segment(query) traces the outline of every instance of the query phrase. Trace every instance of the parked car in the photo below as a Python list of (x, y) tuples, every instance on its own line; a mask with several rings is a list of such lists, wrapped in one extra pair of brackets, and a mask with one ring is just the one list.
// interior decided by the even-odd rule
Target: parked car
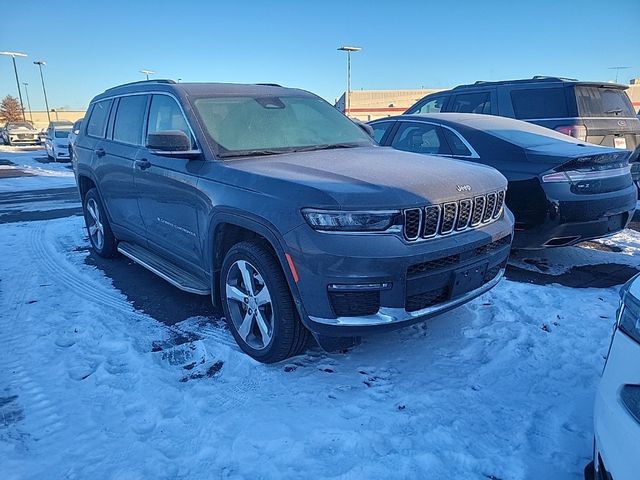
[(363, 130), (322, 99), (306, 91), (270, 85), (191, 84), (154, 80), (113, 87), (93, 99), (76, 140), (74, 165), (91, 245), (96, 254), (108, 257), (120, 252), (179, 288), (196, 294), (210, 295), (215, 305), (222, 306), (232, 334), (243, 351), (262, 362), (276, 362), (303, 351), (310, 331), (323, 347), (363, 335), (402, 327), (459, 306), (493, 287), (501, 279), (509, 252), (514, 218), (504, 206), (506, 179), (493, 168), (377, 147)]
[(1, 139), (5, 145), (33, 145), (38, 144), (39, 141), (37, 131), (30, 122), (7, 122), (0, 132)]
[(83, 118), (77, 120), (77, 121), (73, 123), (68, 139), (69, 143), (69, 156), (72, 160), (73, 156), (73, 149), (75, 141), (80, 130), (81, 125), (83, 120)]
[(65, 123), (61, 124), (52, 122), (49, 126), (45, 140), (45, 146), (48, 158), (53, 161), (64, 160), (70, 160), (69, 145), (69, 136), (72, 131), (72, 123)]
[(625, 228), (633, 216), (637, 196), (628, 165), (629, 151), (588, 144), (543, 127), (512, 119), (478, 114), (442, 113), (440, 114), (404, 115), (377, 120), (370, 123), (374, 130), (374, 138), (382, 145), (412, 152), (438, 156), (443, 159), (455, 158), (495, 167), (510, 181), (505, 203), (516, 217), (514, 248), (533, 249), (571, 245), (584, 240), (613, 234)]
[(640, 363), (640, 276), (636, 275), (621, 290), (621, 300), (617, 315), (617, 322), (609, 349), (605, 366), (596, 396), (594, 414), (594, 459), (585, 470), (585, 478), (601, 480), (636, 480), (640, 469), (640, 371), (637, 367)]
[(531, 79), (514, 80), (491, 82), (479, 81), (469, 85), (460, 85), (451, 90), (443, 91), (428, 95), (420, 100), (404, 113), (408, 114), (450, 112), (490, 114), (518, 119), (546, 127), (591, 143), (623, 149), (634, 150), (640, 143), (640, 122), (636, 116), (633, 106), (625, 91), (629, 86), (611, 83), (588, 82), (556, 77), (536, 76)]

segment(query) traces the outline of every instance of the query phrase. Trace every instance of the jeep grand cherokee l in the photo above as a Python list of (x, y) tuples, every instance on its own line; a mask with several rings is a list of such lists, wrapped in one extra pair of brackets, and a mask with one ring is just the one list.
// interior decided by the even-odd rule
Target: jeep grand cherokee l
[(365, 132), (322, 99), (305, 91), (270, 85), (190, 84), (156, 80), (139, 82), (110, 89), (93, 99), (74, 146), (74, 165), (90, 241), (96, 253), (107, 258), (118, 251), (185, 291), (210, 296), (215, 305), (221, 305), (231, 331), (242, 350), (261, 362), (275, 362), (303, 351), (310, 331), (322, 346), (331, 338), (349, 338), (401, 327), (461, 305), (493, 287), (501, 278), (509, 252), (514, 218), (504, 204), (507, 180), (494, 168), (398, 151), (377, 146)]
[(625, 228), (632, 219), (636, 205), (636, 188), (633, 183), (628, 163), (630, 151), (588, 144), (543, 127), (508, 118), (478, 114), (445, 113), (404, 115), (376, 120), (370, 123), (380, 144), (406, 151), (459, 159), (491, 166), (500, 171), (509, 181), (506, 203), (515, 216), (514, 248), (533, 249), (571, 245), (584, 240), (611, 235)]

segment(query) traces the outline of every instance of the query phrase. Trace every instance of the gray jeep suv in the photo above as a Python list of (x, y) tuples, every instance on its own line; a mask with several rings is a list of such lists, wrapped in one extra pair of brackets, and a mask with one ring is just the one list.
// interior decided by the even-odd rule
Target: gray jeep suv
[(242, 350), (261, 362), (276, 362), (303, 351), (311, 331), (321, 346), (336, 345), (336, 338), (353, 339), (365, 334), (402, 327), (463, 304), (494, 286), (502, 276), (512, 239), (513, 216), (504, 205), (506, 178), (490, 167), (397, 151), (375, 145), (366, 132), (323, 100), (309, 92), (272, 85), (190, 84), (153, 80), (113, 87), (93, 99), (74, 146), (74, 167), (91, 244), (97, 254), (108, 257), (120, 252), (185, 291), (210, 296), (214, 304), (223, 308), (230, 329)]

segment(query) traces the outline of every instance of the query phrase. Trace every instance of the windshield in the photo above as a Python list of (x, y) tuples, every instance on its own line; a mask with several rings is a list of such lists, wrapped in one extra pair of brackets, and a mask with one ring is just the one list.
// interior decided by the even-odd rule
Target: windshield
[(34, 130), (33, 126), (28, 123), (22, 122), (18, 122), (20, 123), (10, 123), (7, 125), (7, 129), (25, 129)]
[(625, 91), (619, 89), (599, 87), (577, 86), (576, 93), (579, 115), (582, 117), (634, 117), (635, 115), (631, 102)]
[(70, 130), (55, 130), (55, 138), (68, 138), (69, 134), (70, 134)]
[(363, 130), (322, 99), (308, 96), (263, 96), (257, 97), (246, 96), (242, 97), (208, 97), (195, 100), (195, 106), (209, 135), (216, 145), (218, 157), (228, 157), (250, 155), (266, 155), (286, 152), (332, 148), (345, 148), (372, 144), (371, 139)]

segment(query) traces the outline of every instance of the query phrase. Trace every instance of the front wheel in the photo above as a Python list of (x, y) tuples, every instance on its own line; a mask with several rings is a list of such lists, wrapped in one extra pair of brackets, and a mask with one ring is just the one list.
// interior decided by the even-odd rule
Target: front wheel
[(243, 351), (258, 361), (265, 363), (274, 363), (301, 353), (307, 344), (309, 333), (300, 320), (287, 282), (280, 265), (272, 251), (259, 241), (246, 241), (237, 244), (230, 249), (224, 260), (220, 280), (220, 289), (224, 311), (230, 329), (237, 343)]
[(96, 188), (91, 188), (84, 197), (83, 206), (83, 210), (86, 226), (91, 244), (94, 250), (99, 256), (107, 258), (115, 256), (116, 250), (117, 242), (111, 230), (107, 216)]

